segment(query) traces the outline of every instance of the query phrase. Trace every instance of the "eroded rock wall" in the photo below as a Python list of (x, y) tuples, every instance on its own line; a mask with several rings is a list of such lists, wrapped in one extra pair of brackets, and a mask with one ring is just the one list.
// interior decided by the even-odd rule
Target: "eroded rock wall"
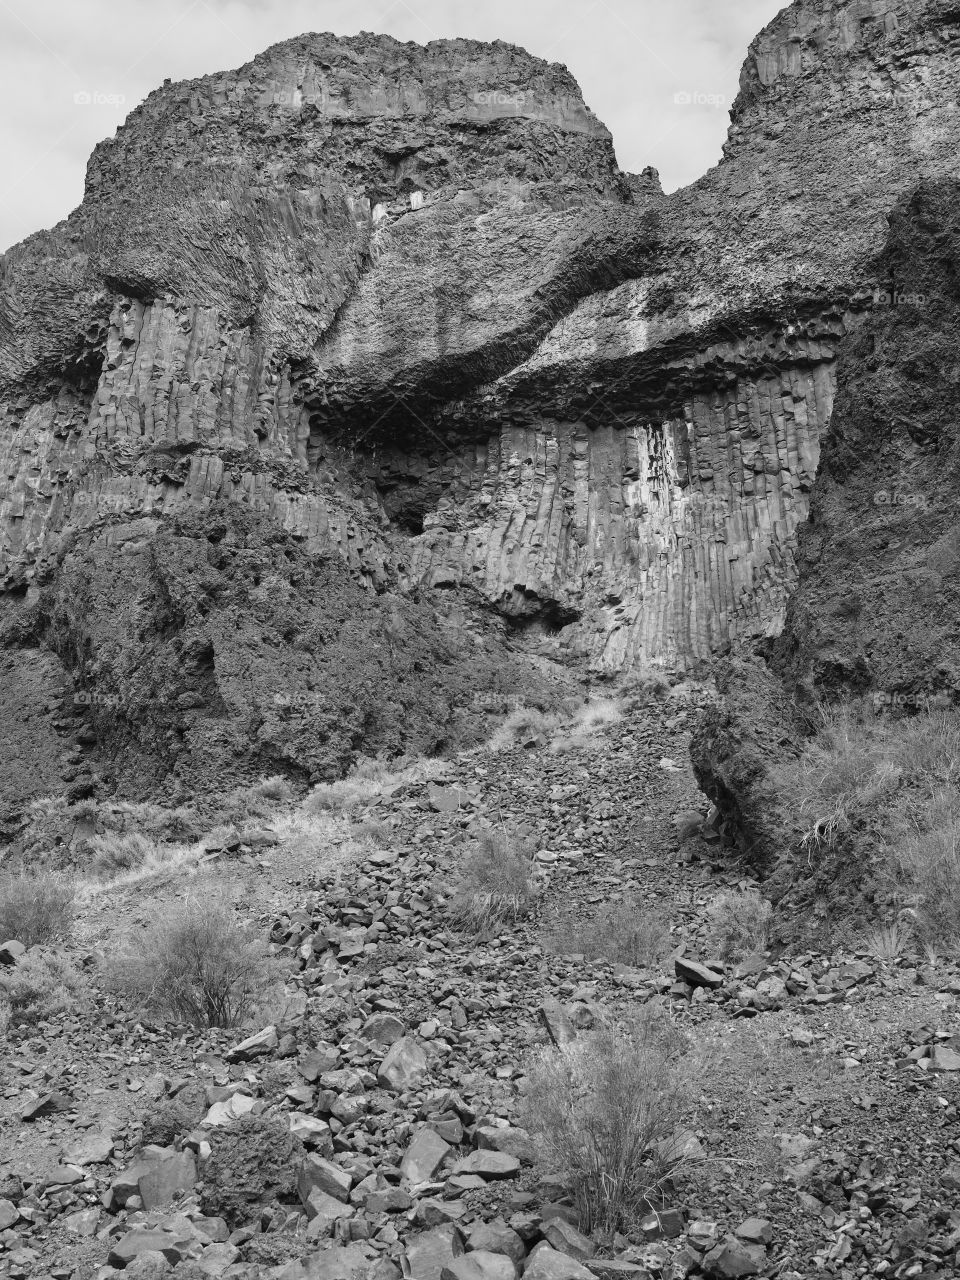
[[(57, 659), (68, 687), (107, 690), (92, 735), (121, 777), (133, 701), (127, 673), (152, 662), (160, 551), (236, 507), (230, 542), (236, 556), (281, 544), (328, 573), (331, 554), (359, 592), (350, 608), (394, 613), (393, 599), (421, 608), (427, 630), (451, 608), (465, 623), (451, 661), (468, 664), (484, 619), (519, 646), (608, 670), (652, 662), (683, 669), (736, 638), (776, 635), (797, 575), (797, 530), (806, 519), (821, 438), (832, 417), (838, 347), (881, 306), (887, 281), (876, 279), (888, 211), (900, 193), (952, 169), (960, 128), (954, 85), (960, 16), (946, 0), (796, 0), (755, 41), (746, 60), (723, 162), (690, 189), (665, 197), (654, 174), (621, 175), (608, 132), (590, 112), (569, 72), (502, 43), (438, 42), (422, 48), (379, 37), (307, 36), (278, 45), (237, 71), (158, 89), (92, 157), (83, 205), (66, 222), (0, 258), (0, 577), (7, 591), (8, 642)], [(265, 687), (266, 667), (240, 661), (228, 626), (210, 634), (212, 671), (190, 725), (168, 726), (181, 744), (162, 766), (196, 781), (236, 757), (258, 766), (257, 732), (239, 710)], [(319, 719), (311, 741), (296, 746), (309, 774), (337, 768), (347, 758)], [(397, 661), (383, 679), (428, 685), (435, 653), (416, 671)], [(167, 701), (199, 693), (171, 659)], [(324, 696), (337, 706), (334, 665), (322, 663)]]

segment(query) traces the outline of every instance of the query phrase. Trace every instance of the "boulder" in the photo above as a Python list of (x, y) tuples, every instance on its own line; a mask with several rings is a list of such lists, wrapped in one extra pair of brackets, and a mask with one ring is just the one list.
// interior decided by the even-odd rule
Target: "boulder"
[(482, 1250), (475, 1250), (455, 1259), (441, 1268), (440, 1280), (517, 1280), (517, 1267), (515, 1261), (506, 1255)]
[(377, 1075), (378, 1083), (384, 1088), (398, 1093), (413, 1088), (421, 1082), (428, 1069), (428, 1061), (426, 1053), (418, 1041), (413, 1036), (403, 1036), (394, 1043), (380, 1065)]
[(142, 1254), (154, 1252), (161, 1254), (169, 1263), (175, 1265), (186, 1257), (196, 1238), (190, 1234), (160, 1229), (137, 1228), (127, 1232), (116, 1241), (111, 1248), (108, 1257), (109, 1264), (120, 1269), (125, 1269), (136, 1258)]
[(759, 1275), (766, 1263), (766, 1251), (763, 1247), (745, 1244), (733, 1237), (728, 1237), (724, 1242), (711, 1250), (703, 1258), (702, 1267), (706, 1275), (713, 1280), (737, 1280), (741, 1277)]
[(516, 1177), (520, 1169), (520, 1160), (516, 1157), (502, 1152), (477, 1150), (457, 1162), (452, 1169), (453, 1176), (468, 1175), (475, 1175), (487, 1180), (495, 1180)]
[(388, 1012), (378, 1012), (371, 1015), (362, 1026), (360, 1034), (367, 1040), (387, 1046), (391, 1046), (406, 1034), (406, 1027), (400, 1018)]
[(228, 1062), (241, 1062), (248, 1061), (266, 1054), (277, 1048), (279, 1041), (276, 1025), (270, 1025), (259, 1032), (251, 1036), (226, 1052), (225, 1057)]
[(531, 1252), (523, 1272), (523, 1280), (593, 1280), (593, 1273), (580, 1262), (566, 1254), (555, 1249), (545, 1242), (541, 1242)]
[(400, 1165), (402, 1174), (412, 1183), (416, 1184), (430, 1181), (453, 1149), (430, 1128), (426, 1127), (419, 1130), (410, 1143)]
[(298, 1191), (302, 1203), (306, 1204), (312, 1191), (317, 1188), (339, 1201), (344, 1202), (348, 1201), (353, 1180), (350, 1174), (340, 1166), (316, 1154), (310, 1153), (300, 1166), (297, 1182)]
[(596, 1253), (596, 1247), (590, 1239), (562, 1217), (556, 1217), (544, 1224), (543, 1235), (548, 1244), (557, 1250), (581, 1261), (585, 1261)]
[(443, 1269), (465, 1253), (463, 1236), (454, 1224), (445, 1224), (409, 1238), (406, 1247), (407, 1270), (410, 1280), (441, 1280)]
[(723, 986), (724, 978), (722, 974), (688, 957), (677, 956), (674, 960), (675, 971), (677, 978), (693, 987), (702, 987), (710, 989), (717, 989)]
[(572, 1022), (560, 1002), (550, 997), (542, 1003), (539, 1013), (540, 1019), (550, 1039), (555, 1046), (560, 1048), (576, 1039), (577, 1032)]
[(138, 1178), (138, 1192), (147, 1211), (170, 1204), (179, 1193), (192, 1193), (197, 1179), (196, 1159), (188, 1152), (182, 1152), (156, 1163)]

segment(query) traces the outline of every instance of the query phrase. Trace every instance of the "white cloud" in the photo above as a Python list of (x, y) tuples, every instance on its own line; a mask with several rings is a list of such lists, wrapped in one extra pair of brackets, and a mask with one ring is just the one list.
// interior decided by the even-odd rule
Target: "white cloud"
[[(66, 216), (81, 200), (86, 159), (97, 141), (112, 134), (131, 108), (167, 77), (179, 80), (239, 66), (267, 46), (309, 30), (331, 30), (340, 35), (372, 30), (419, 42), (455, 36), (512, 41), (540, 57), (565, 63), (578, 80), (588, 104), (612, 131), (621, 167), (634, 172), (653, 163), (668, 190), (692, 181), (718, 160), (741, 65), (751, 38), (780, 8), (782, 0), (486, 0), (481, 6), (474, 0), (176, 0), (160, 6), (153, 0), (85, 0), (0, 0), (0, 249)], [(678, 92), (692, 96), (689, 106), (674, 102)]]

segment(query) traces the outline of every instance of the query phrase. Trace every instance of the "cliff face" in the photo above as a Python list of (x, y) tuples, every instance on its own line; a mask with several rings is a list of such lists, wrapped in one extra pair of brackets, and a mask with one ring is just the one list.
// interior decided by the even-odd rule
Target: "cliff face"
[[(647, 661), (689, 667), (732, 639), (779, 632), (796, 575), (797, 544), (835, 396), (837, 346), (873, 313), (884, 292), (876, 273), (890, 206), (921, 179), (949, 172), (960, 132), (953, 72), (960, 13), (944, 0), (797, 0), (750, 47), (723, 162), (694, 187), (666, 198), (652, 172), (633, 179), (618, 172), (610, 139), (567, 72), (506, 45), (453, 40), (421, 48), (380, 37), (307, 36), (275, 47), (238, 71), (157, 90), (91, 158), (84, 203), (66, 222), (0, 258), (0, 550), (7, 656), (23, 676), (7, 708), (11, 760), (26, 741), (35, 766), (16, 788), (14, 805), (66, 781), (88, 786), (87, 756), (122, 783), (134, 741), (173, 744), (149, 769), (197, 781), (276, 762), (272, 733), (250, 709), (314, 683), (310, 698), (330, 706), (363, 636), (337, 654), (333, 620), (364, 615), (384, 661), (374, 683), (387, 703), (421, 683), (457, 707), (477, 695), (475, 652), (510, 627), (515, 642), (610, 670)], [(360, 726), (335, 741), (329, 716), (310, 718), (279, 755), (287, 767), (322, 777), (359, 749), (402, 745), (405, 724), (428, 724), (431, 698), (382, 734), (364, 716), (373, 694), (350, 704)], [(65, 695), (80, 691), (85, 746), (64, 752), (51, 671)], [(276, 626), (270, 591), (306, 610), (288, 626)], [(413, 650), (449, 616), (446, 656)], [(326, 619), (310, 565), (338, 602)], [(230, 578), (249, 550), (251, 579)], [(430, 685), (438, 663), (460, 673)], [(162, 670), (148, 698), (133, 688)], [(253, 658), (266, 628), (272, 655)]]

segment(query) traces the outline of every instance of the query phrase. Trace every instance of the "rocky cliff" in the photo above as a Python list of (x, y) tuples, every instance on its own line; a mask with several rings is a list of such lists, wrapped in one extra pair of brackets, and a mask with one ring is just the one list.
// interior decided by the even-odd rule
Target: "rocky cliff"
[[(192, 786), (267, 766), (331, 777), (356, 750), (427, 746), (437, 705), (469, 711), (498, 668), (504, 687), (530, 683), (521, 667), (504, 677), (506, 644), (611, 671), (646, 663), (689, 668), (732, 640), (779, 633), (797, 576), (797, 545), (837, 389), (837, 348), (886, 305), (891, 281), (878, 275), (890, 208), (921, 181), (950, 173), (959, 132), (954, 70), (960, 11), (946, 0), (797, 0), (758, 37), (747, 55), (723, 161), (693, 188), (665, 197), (654, 174), (621, 175), (609, 139), (567, 71), (500, 43), (438, 42), (422, 48), (381, 37), (306, 36), (274, 47), (238, 71), (157, 90), (91, 158), (83, 204), (68, 220), (0, 258), (0, 437), (7, 477), (0, 499), (0, 573), (4, 584), (5, 742), (12, 810), (58, 785), (152, 787), (161, 776)], [(295, 733), (270, 718), (300, 700), (307, 708)], [(77, 728), (62, 704), (80, 706), (79, 743), (63, 743)]]

